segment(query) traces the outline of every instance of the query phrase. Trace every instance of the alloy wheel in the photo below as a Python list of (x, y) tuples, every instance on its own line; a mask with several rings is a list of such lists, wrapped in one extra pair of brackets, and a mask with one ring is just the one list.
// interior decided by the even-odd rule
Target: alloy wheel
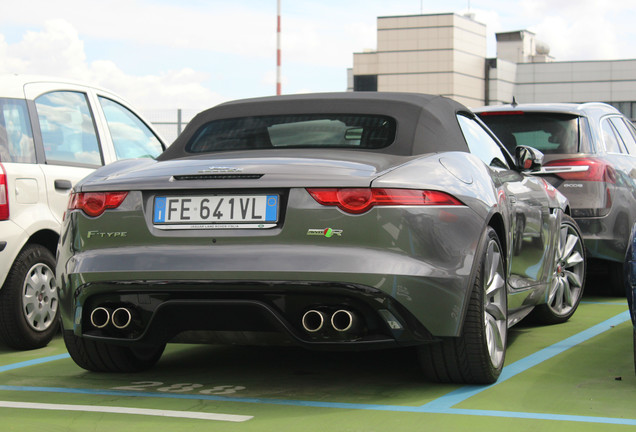
[(496, 368), (500, 366), (504, 359), (506, 343), (507, 327), (507, 304), (503, 263), (501, 252), (498, 244), (495, 240), (491, 239), (488, 245), (484, 262), (484, 322), (487, 346), (491, 363)]
[(577, 305), (583, 290), (584, 270), (585, 272), (583, 242), (574, 226), (567, 222), (562, 224), (559, 234), (557, 249), (555, 269), (555, 274), (549, 292), (547, 304), (554, 314), (561, 316), (569, 314)]
[(23, 312), (28, 325), (33, 329), (37, 331), (43, 331), (49, 328), (54, 322), (57, 310), (58, 304), (55, 276), (53, 271), (48, 265), (41, 263), (37, 263), (31, 267), (25, 278), (23, 289)]

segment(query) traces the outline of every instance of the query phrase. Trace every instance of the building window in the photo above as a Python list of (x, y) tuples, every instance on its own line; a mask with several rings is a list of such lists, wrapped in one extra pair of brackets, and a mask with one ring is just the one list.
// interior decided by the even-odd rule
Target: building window
[(608, 104), (612, 105), (620, 111), (625, 116), (633, 121), (636, 120), (636, 102), (609, 102)]
[(354, 75), (354, 91), (378, 91), (378, 79), (377, 75)]

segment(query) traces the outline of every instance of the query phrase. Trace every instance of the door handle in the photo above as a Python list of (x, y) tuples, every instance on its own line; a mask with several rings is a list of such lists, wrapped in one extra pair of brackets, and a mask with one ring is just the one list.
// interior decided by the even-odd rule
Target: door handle
[(56, 190), (65, 191), (72, 189), (72, 185), (71, 181), (67, 180), (64, 180), (58, 179), (54, 181), (54, 186)]

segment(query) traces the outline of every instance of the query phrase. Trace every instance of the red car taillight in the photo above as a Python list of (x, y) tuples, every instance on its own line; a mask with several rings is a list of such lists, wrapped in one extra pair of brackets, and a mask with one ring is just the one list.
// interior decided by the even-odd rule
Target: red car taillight
[(7, 177), (6, 172), (2, 164), (0, 164), (0, 220), (9, 220), (9, 209), (8, 190)]
[(601, 160), (593, 158), (578, 158), (576, 159), (564, 159), (551, 161), (545, 164), (546, 167), (569, 166), (567, 167), (587, 168), (586, 170), (570, 172), (553, 173), (564, 180), (585, 181), (595, 181), (615, 184), (616, 180), (616, 173), (612, 166)]
[(365, 212), (375, 206), (417, 206), (440, 205), (448, 206), (463, 205), (460, 201), (448, 194), (438, 191), (403, 189), (359, 188), (308, 188), (308, 193), (319, 203), (326, 206), (336, 206), (347, 213), (356, 214), (360, 214)]
[(113, 209), (118, 207), (124, 200), (129, 192), (89, 192), (87, 193), (72, 193), (69, 201), (68, 210), (73, 210), (77, 209), (81, 210), (89, 216), (95, 217), (103, 214), (106, 209)]

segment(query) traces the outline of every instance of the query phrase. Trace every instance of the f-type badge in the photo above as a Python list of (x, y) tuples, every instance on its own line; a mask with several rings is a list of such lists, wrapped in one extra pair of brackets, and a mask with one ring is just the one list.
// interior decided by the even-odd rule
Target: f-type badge
[(307, 231), (307, 235), (310, 236), (323, 236), (329, 238), (333, 237), (331, 236), (336, 236), (341, 237), (342, 235), (343, 230), (339, 229), (326, 228), (324, 229), (310, 229)]

